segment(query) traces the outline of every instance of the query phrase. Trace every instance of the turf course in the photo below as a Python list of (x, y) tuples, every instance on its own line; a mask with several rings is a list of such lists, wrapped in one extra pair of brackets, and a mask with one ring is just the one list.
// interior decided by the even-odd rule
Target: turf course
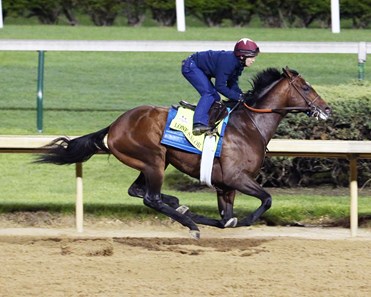
[[(45, 60), (44, 104), (44, 134), (80, 135), (95, 131), (108, 125), (124, 111), (139, 105), (148, 104), (169, 106), (183, 98), (195, 103), (199, 96), (180, 74), (180, 62), (190, 53), (115, 53), (47, 52)], [(23, 26), (11, 25), (0, 30), (0, 39), (59, 39), (116, 40), (124, 39), (161, 40), (237, 40), (244, 35), (260, 41), (370, 41), (371, 30), (344, 30), (339, 34), (332, 34), (329, 30), (313, 29), (299, 29), (221, 28), (217, 29), (203, 28), (187, 28), (186, 33), (179, 33), (173, 28), (140, 28), (114, 27), (110, 28), (50, 26)], [(69, 212), (73, 211), (74, 195), (74, 167), (58, 167), (50, 165), (33, 165), (31, 155), (5, 155), (0, 157), (0, 167), (4, 177), (0, 181), (0, 212), (33, 209), (42, 209)], [(328, 102), (341, 99), (360, 99), (370, 97), (370, 86), (371, 70), (366, 62), (366, 80), (362, 82), (357, 81), (357, 55), (339, 54), (335, 55), (293, 54), (266, 54), (262, 53), (252, 68), (245, 71), (240, 80), (241, 87), (248, 90), (250, 77), (264, 68), (288, 66), (299, 71)], [(1, 85), (2, 93), (0, 104), (0, 134), (36, 134), (36, 108), (37, 52), (0, 52)], [(107, 160), (107, 156), (98, 156), (86, 163), (84, 181), (85, 206), (88, 212), (117, 216), (140, 216), (152, 212), (143, 206), (139, 199), (128, 198), (126, 190), (138, 173), (121, 165), (113, 158)], [(347, 194), (341, 196), (325, 197), (318, 195), (295, 196), (285, 195), (274, 197), (273, 208), (265, 215), (273, 222), (284, 223), (327, 216), (336, 219), (349, 215)], [(171, 190), (165, 183), (164, 191), (180, 197), (182, 202), (215, 216), (216, 212), (215, 195), (210, 192), (182, 193)], [(257, 206), (258, 200), (241, 196), (237, 200), (237, 212), (244, 213)], [(371, 210), (370, 196), (359, 199), (361, 213), (369, 214)]]

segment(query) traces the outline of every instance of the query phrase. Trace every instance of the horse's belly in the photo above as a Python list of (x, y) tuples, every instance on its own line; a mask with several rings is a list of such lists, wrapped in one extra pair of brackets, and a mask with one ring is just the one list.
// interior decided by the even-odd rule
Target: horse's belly
[(178, 170), (195, 178), (199, 178), (200, 164), (200, 155), (186, 152), (179, 151), (179, 150), (168, 147), (167, 149), (166, 160)]

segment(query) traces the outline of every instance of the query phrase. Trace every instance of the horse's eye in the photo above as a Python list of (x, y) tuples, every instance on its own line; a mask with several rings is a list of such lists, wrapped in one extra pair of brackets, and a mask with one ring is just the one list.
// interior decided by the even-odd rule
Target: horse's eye
[(310, 89), (311, 88), (307, 85), (303, 85), (302, 88), (305, 92), (309, 91)]

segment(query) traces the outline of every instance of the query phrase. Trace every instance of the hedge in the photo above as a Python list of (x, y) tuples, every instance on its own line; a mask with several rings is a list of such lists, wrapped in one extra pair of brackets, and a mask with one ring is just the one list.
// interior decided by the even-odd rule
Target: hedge
[[(274, 138), (309, 139), (336, 140), (371, 140), (371, 98), (363, 98), (360, 100), (347, 100), (337, 101), (331, 104), (333, 111), (332, 116), (326, 121), (318, 121), (308, 120), (305, 115), (288, 115), (281, 123)], [(335, 158), (331, 159), (317, 158), (294, 158), (272, 157), (265, 160), (262, 170), (258, 177), (258, 181), (264, 186), (284, 187), (303, 186), (312, 186), (325, 184), (335, 186), (346, 186), (349, 182), (349, 161)], [(371, 160), (358, 160), (358, 181), (361, 186), (371, 179)]]

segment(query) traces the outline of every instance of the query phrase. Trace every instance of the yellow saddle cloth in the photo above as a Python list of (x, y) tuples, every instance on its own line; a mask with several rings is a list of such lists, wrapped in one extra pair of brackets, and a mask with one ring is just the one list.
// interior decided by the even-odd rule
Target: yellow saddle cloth
[[(179, 131), (183, 132), (188, 141), (196, 148), (202, 152), (203, 149), (205, 134), (197, 136), (193, 135), (192, 131), (193, 127), (193, 117), (194, 111), (192, 110), (181, 107), (179, 107), (177, 113), (175, 117), (170, 124), (170, 128)], [(223, 120), (217, 127), (218, 132), (216, 136), (215, 147), (216, 148), (222, 128)]]

